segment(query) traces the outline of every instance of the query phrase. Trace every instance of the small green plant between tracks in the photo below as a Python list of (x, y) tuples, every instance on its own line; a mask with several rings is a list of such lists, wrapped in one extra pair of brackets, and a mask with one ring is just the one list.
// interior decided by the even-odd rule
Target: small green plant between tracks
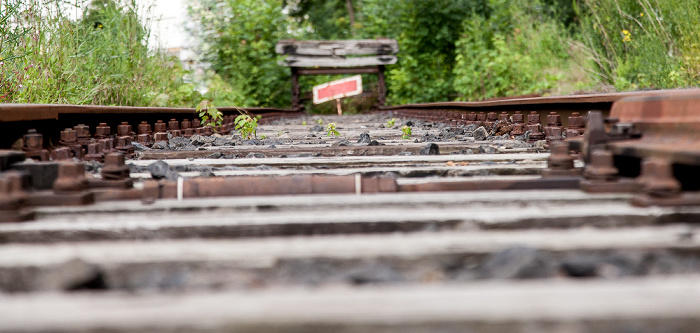
[(327, 136), (335, 136), (339, 137), (340, 135), (336, 128), (336, 124), (334, 123), (329, 123), (327, 126), (326, 131), (327, 129)]
[(412, 129), (410, 126), (404, 125), (401, 129), (402, 133), (402, 137), (401, 138), (405, 140), (408, 139), (410, 139), (410, 135), (412, 135)]
[(395, 124), (395, 118), (393, 118), (387, 121), (387, 128), (392, 128)]
[(210, 124), (215, 127), (221, 125), (223, 120), (223, 114), (217, 109), (214, 106), (210, 101), (206, 100), (202, 100), (197, 107), (196, 110), (203, 124)]
[(257, 133), (258, 121), (262, 116), (257, 116), (253, 117), (249, 115), (244, 113), (239, 110), (241, 114), (235, 118), (234, 122), (235, 124), (235, 129), (238, 130), (242, 137), (248, 139), (257, 138)]

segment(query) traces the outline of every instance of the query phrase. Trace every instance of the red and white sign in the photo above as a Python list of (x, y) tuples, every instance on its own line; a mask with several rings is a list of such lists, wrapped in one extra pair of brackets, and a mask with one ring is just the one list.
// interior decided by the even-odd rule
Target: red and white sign
[(363, 92), (361, 75), (358, 75), (330, 82), (313, 87), (313, 104), (319, 104), (327, 101), (360, 94)]

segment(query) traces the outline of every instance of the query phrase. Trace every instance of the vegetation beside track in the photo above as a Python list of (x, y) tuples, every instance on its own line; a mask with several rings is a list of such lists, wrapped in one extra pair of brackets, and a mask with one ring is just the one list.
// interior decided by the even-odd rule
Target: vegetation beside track
[[(133, 0), (86, 0), (66, 1), (2, 0), (0, 15), (0, 102), (167, 106), (196, 106), (203, 98), (220, 105), (255, 106), (289, 106), (290, 72), (279, 64), (273, 47), (278, 40), (286, 38), (309, 39), (396, 38), (400, 44), (399, 63), (387, 67), (388, 102), (392, 104), (454, 100), (474, 100), (528, 94), (556, 95), (586, 92), (601, 92), (697, 86), (700, 70), (700, 10), (695, 0), (527, 0), (523, 1), (477, 0), (187, 0), (190, 18), (195, 25), (199, 57), (212, 65), (206, 79), (209, 92), (202, 95), (193, 83), (183, 79), (187, 74), (177, 59), (148, 45), (150, 23), (153, 19), (144, 3)], [(368, 107), (373, 101), (372, 95), (345, 100), (343, 108), (351, 112)], [(302, 77), (303, 90), (334, 77)], [(376, 78), (365, 74), (366, 91), (373, 89)], [(319, 111), (334, 112), (332, 107), (318, 106)]]

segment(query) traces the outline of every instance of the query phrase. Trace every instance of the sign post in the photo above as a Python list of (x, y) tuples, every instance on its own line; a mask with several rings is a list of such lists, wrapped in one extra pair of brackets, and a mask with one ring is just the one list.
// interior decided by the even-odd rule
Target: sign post
[(313, 103), (318, 104), (335, 99), (337, 107), (338, 115), (342, 115), (340, 99), (346, 97), (361, 94), (363, 90), (362, 85), (362, 80), (361, 75), (355, 75), (355, 76), (333, 81), (313, 87)]

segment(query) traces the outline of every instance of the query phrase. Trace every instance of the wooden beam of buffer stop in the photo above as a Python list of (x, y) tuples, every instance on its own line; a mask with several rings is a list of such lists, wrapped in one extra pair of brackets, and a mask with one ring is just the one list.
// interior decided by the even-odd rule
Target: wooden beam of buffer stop
[(396, 54), (399, 50), (397, 41), (385, 38), (372, 40), (315, 40), (308, 41), (286, 40), (279, 41), (276, 46), (276, 52), (287, 57), (278, 64), (291, 68), (292, 74), (292, 106), (300, 106), (302, 97), (298, 81), (299, 75), (377, 74), (378, 78), (378, 105), (384, 105), (386, 92), (384, 73), (384, 66), (396, 63), (397, 59)]

